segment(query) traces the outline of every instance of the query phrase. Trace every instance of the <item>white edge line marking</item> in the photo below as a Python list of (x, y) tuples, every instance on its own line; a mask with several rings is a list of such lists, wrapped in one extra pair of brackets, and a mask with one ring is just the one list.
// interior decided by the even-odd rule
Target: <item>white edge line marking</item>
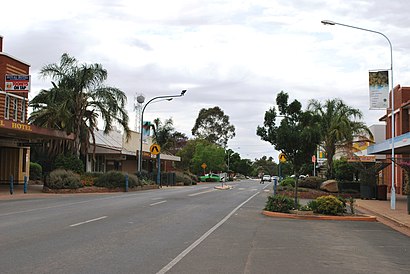
[(70, 227), (73, 227), (88, 223), (96, 221), (107, 218), (107, 216), (103, 216), (98, 218), (93, 219), (78, 223), (70, 225)]
[(215, 191), (215, 189), (211, 189), (206, 191), (190, 194), (187, 196), (191, 197), (196, 196), (202, 194), (208, 193), (214, 191)]
[(181, 260), (196, 247), (218, 228), (223, 224), (238, 210), (244, 205), (261, 192), (257, 192), (245, 201), (243, 202), (239, 205), (225, 217), (218, 223), (204, 234), (187, 248), (183, 251), (169, 263), (165, 266), (159, 271), (158, 270), (157, 274), (163, 274), (167, 272)]
[(162, 201), (150, 204), (150, 206), (152, 206), (160, 204), (167, 202), (168, 201), (164, 200)]

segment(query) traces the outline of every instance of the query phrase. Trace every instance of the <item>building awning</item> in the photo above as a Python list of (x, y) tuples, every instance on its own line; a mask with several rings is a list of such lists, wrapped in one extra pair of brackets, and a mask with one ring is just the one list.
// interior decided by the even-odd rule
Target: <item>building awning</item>
[(74, 134), (67, 135), (66, 132), (58, 130), (39, 127), (34, 125), (24, 123), (20, 123), (9, 120), (0, 119), (0, 138), (1, 136), (13, 139), (37, 140), (40, 139), (59, 139), (74, 140)]
[[(410, 154), (410, 132), (403, 134), (394, 138), (394, 145), (395, 153), (400, 154)], [(367, 152), (369, 155), (382, 154), (391, 154), (392, 146), (392, 139), (388, 139), (383, 142), (372, 145), (367, 148)]]
[[(181, 161), (181, 157), (168, 154), (162, 153), (160, 155), (160, 159), (164, 160), (175, 161), (179, 162)], [(156, 155), (151, 155), (151, 158), (156, 158)]]

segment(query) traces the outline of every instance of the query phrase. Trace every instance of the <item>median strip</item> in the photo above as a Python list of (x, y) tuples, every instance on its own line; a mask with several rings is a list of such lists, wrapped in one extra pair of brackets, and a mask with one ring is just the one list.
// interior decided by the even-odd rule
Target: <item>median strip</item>
[(93, 219), (78, 223), (70, 225), (70, 227), (73, 227), (88, 223), (100, 220), (107, 218), (107, 216), (103, 216), (98, 218)]

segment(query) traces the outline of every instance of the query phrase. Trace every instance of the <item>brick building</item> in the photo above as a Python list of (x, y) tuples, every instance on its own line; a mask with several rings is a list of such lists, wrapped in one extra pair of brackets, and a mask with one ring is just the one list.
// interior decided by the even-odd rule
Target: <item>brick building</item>
[(20, 183), (24, 181), (24, 176), (29, 176), (30, 144), (34, 142), (42, 142), (42, 140), (59, 138), (68, 139), (72, 139), (72, 137), (60, 131), (41, 128), (27, 123), (28, 107), (28, 92), (30, 92), (30, 66), (29, 64), (3, 52), (3, 37), (0, 35), (0, 183), (10, 182), (11, 175), (16, 183)]
[[(395, 156), (396, 162), (405, 161), (410, 161), (410, 87), (402, 87), (398, 84), (394, 89), (394, 114), (395, 136), (394, 140)], [(392, 119), (391, 110), (387, 110), (386, 114), (378, 120), (386, 122), (386, 140), (371, 146), (367, 150), (368, 154), (385, 154), (388, 162), (391, 158), (392, 142)], [(396, 193), (403, 194), (404, 182), (405, 179), (404, 172), (398, 165), (394, 165), (395, 171), (395, 181)], [(392, 164), (390, 166), (384, 169), (382, 177), (385, 185), (388, 185), (391, 189), (391, 184)], [(390, 103), (391, 101), (391, 95), (390, 97)]]

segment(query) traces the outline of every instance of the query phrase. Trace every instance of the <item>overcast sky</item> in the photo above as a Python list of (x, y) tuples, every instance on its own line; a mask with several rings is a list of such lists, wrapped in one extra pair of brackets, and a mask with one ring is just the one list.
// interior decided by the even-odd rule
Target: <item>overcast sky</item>
[(277, 93), (283, 90), (289, 94), (291, 100), (298, 99), (306, 109), (309, 99), (315, 98), (321, 101), (332, 98), (339, 98), (349, 105), (361, 110), (368, 126), (377, 123), (385, 111), (369, 110), (368, 75), (369, 70), (390, 68), (390, 50), (387, 40), (380, 35), (339, 26), (325, 26), (319, 22), (325, 19), (382, 32), (391, 40), (393, 47), (394, 85), (410, 86), (410, 74), (410, 40), (407, 35), (410, 24), (408, 0), (369, 0), (357, 1), (335, 0), (169, 0), (74, 0), (66, 1), (44, 0), (22, 0), (7, 6), (3, 2), (0, 20), (0, 34), (3, 38), (3, 51), (31, 65), (32, 82), (30, 100), (41, 90), (51, 88), (50, 80), (39, 79), (38, 72), (44, 65), (59, 62), (61, 55), (67, 53), (75, 57), (82, 63), (100, 63), (109, 73), (107, 84), (122, 89), (127, 95), (131, 128), (135, 123), (134, 97), (142, 93), (148, 100), (156, 96), (179, 94), (182, 89), (189, 90), (183, 98), (149, 104), (146, 109), (144, 120), (173, 118), (176, 129), (191, 137), (191, 132), (200, 109), (220, 106), (236, 129), (236, 137), (228, 142), (228, 146), (244, 158), (255, 159), (265, 155), (274, 157), (277, 162), (278, 153), (271, 144), (260, 140), (256, 133), (256, 127), (263, 124), (264, 113), (274, 105)]

